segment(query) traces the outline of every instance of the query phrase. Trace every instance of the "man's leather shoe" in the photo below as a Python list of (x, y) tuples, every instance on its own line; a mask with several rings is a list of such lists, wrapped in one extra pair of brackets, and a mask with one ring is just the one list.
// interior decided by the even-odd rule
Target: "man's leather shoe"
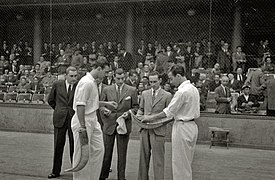
[(52, 173), (48, 175), (48, 177), (49, 179), (54, 178), (56, 178), (60, 176), (60, 174), (56, 174)]

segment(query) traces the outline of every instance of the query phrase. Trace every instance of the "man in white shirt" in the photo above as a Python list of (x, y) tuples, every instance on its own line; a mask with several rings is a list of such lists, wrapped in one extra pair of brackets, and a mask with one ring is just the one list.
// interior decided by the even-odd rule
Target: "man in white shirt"
[(194, 120), (200, 116), (200, 98), (199, 93), (196, 87), (191, 84), (189, 80), (186, 79), (185, 72), (183, 67), (179, 65), (173, 65), (168, 74), (171, 83), (176, 87), (178, 87), (178, 90), (175, 94), (167, 108), (166, 108), (160, 113), (153, 115), (149, 115), (145, 116), (143, 122), (149, 122), (153, 121), (157, 119), (168, 117), (169, 118), (174, 118), (174, 122), (172, 132), (172, 171), (174, 180), (192, 180), (192, 170), (191, 165), (193, 158), (196, 143), (198, 135), (198, 128)]
[(88, 162), (84, 168), (77, 172), (73, 172), (73, 180), (82, 180), (86, 179), (95, 180), (99, 179), (103, 158), (104, 152), (104, 148), (102, 132), (101, 127), (98, 121), (96, 112), (99, 106), (106, 106), (111, 109), (115, 109), (117, 105), (115, 102), (100, 102), (99, 99), (97, 83), (95, 79), (102, 78), (104, 77), (105, 73), (103, 70), (105, 63), (100, 61), (95, 61), (97, 62), (91, 66), (92, 70), (85, 75), (79, 82), (77, 86), (75, 91), (75, 95), (73, 104), (73, 108), (76, 112), (72, 119), (71, 127), (73, 132), (74, 140), (74, 146), (75, 152), (73, 158), (73, 167), (75, 167), (81, 158), (81, 148), (79, 132), (86, 134), (88, 139), (89, 153), (88, 158), (89, 158)]

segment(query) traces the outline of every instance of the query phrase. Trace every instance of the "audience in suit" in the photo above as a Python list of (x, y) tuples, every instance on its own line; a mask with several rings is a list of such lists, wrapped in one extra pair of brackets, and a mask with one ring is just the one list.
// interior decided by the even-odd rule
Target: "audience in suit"
[(223, 44), (222, 49), (218, 52), (217, 61), (217, 62), (220, 66), (222, 72), (225, 73), (230, 73), (231, 71), (232, 66), (231, 66), (232, 64), (231, 53), (228, 48), (229, 47), (228, 43), (224, 43), (224, 46)]
[(233, 74), (229, 73), (231, 74), (228, 74), (229, 82), (227, 86), (229, 87), (231, 92), (240, 92), (242, 87), (242, 86), (241, 82), (235, 79)]
[(128, 86), (133, 86), (133, 87), (137, 88), (137, 87), (139, 83), (139, 77), (137, 72), (133, 69), (132, 68), (129, 72), (129, 77), (125, 80), (125, 84), (130, 85)]
[(209, 90), (210, 92), (214, 92), (217, 87), (220, 86), (221, 82), (220, 84), (220, 75), (219, 74), (215, 74), (214, 77), (214, 78), (209, 84)]
[[(104, 179), (108, 178), (111, 164), (113, 151), (114, 141), (116, 138), (117, 146), (118, 159), (117, 168), (117, 179), (125, 179), (126, 160), (128, 143), (129, 141), (129, 136), (131, 132), (132, 126), (132, 121), (128, 110), (133, 109), (133, 108), (137, 110), (138, 106), (137, 92), (136, 88), (135, 88), (124, 83), (125, 81), (125, 74), (123, 70), (119, 68), (115, 73), (115, 84), (104, 88), (101, 96), (101, 101), (114, 101), (118, 103), (117, 109), (113, 110), (108, 109), (105, 107), (100, 108), (103, 126), (102, 127), (104, 143), (105, 150), (104, 157), (100, 179)], [(116, 119), (122, 115), (124, 116), (127, 133), (125, 134), (118, 134), (116, 129), (118, 125)]]
[(261, 105), (258, 102), (256, 97), (250, 94), (250, 86), (246, 85), (245, 84), (242, 88), (243, 94), (240, 95), (237, 100), (237, 110), (241, 112), (257, 112), (258, 108)]
[(227, 76), (223, 76), (221, 79), (221, 85), (216, 88), (215, 91), (215, 99), (217, 103), (217, 105), (215, 113), (222, 114), (229, 114), (231, 113), (231, 109), (230, 104), (232, 100), (232, 98), (230, 90), (227, 86), (228, 82), (229, 82), (229, 78)]

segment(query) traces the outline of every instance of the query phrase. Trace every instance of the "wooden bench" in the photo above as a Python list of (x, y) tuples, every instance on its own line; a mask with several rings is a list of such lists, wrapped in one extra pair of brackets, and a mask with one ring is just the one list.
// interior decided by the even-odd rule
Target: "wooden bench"
[(225, 143), (227, 147), (228, 150), (229, 141), (230, 143), (229, 139), (229, 135), (230, 131), (231, 130), (222, 128), (214, 127), (209, 127), (209, 130), (211, 134), (211, 138), (210, 149), (214, 144), (215, 143)]

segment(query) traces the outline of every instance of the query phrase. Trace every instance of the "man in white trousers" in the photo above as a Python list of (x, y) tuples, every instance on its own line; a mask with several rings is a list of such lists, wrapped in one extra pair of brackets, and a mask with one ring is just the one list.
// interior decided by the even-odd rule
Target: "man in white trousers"
[(148, 115), (144, 117), (143, 122), (149, 122), (158, 119), (167, 117), (175, 119), (172, 130), (172, 166), (173, 180), (192, 180), (192, 170), (191, 165), (193, 158), (196, 143), (198, 135), (198, 128), (194, 120), (200, 116), (200, 100), (199, 93), (196, 87), (191, 84), (189, 80), (186, 79), (185, 75), (185, 71), (182, 65), (175, 65), (170, 68), (168, 75), (171, 83), (172, 84), (179, 89), (175, 94), (167, 108), (166, 108), (160, 113), (153, 115)]
[(97, 119), (96, 110), (101, 106), (107, 106), (110, 108), (116, 108), (116, 102), (99, 102), (98, 87), (95, 79), (102, 78), (106, 74), (103, 70), (105, 63), (100, 61), (96, 61), (92, 66), (90, 71), (83, 77), (81, 79), (76, 87), (73, 105), (73, 108), (76, 112), (72, 119), (71, 125), (74, 138), (74, 147), (75, 151), (73, 157), (73, 168), (78, 163), (81, 155), (81, 148), (79, 136), (79, 132), (87, 133), (89, 150), (89, 158), (88, 162), (84, 168), (77, 172), (73, 172), (73, 180), (97, 180), (99, 179), (102, 163), (103, 162), (104, 148), (103, 139), (101, 127)]

